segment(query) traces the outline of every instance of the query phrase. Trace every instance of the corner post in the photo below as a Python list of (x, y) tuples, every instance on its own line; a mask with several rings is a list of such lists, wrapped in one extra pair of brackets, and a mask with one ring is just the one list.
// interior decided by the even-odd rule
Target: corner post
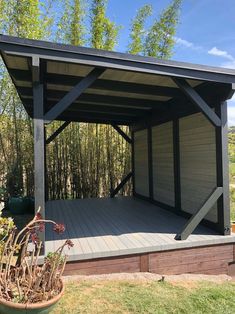
[[(44, 122), (44, 108), (43, 85), (40, 80), (40, 59), (37, 57), (32, 57), (32, 66), (34, 73), (37, 73), (37, 75), (33, 75), (33, 107), (34, 111), (33, 115), (34, 135), (34, 183), (35, 189), (34, 193), (35, 197), (35, 211), (37, 211), (40, 206), (43, 219), (45, 216), (45, 145)], [(45, 232), (40, 232), (40, 238), (44, 245), (45, 237)]]
[(227, 110), (227, 102), (223, 102), (218, 104), (216, 108), (216, 114), (220, 117), (221, 121), (221, 127), (216, 127), (216, 154), (217, 176), (217, 186), (223, 186), (223, 192), (222, 196), (218, 199), (218, 224), (219, 222), (218, 228), (220, 233), (226, 235), (230, 235), (230, 210), (229, 187), (229, 171), (228, 148), (228, 133)]
[(178, 210), (176, 211), (181, 211), (181, 187), (180, 168), (180, 152), (179, 133), (179, 119), (177, 118), (173, 120), (173, 142), (174, 162), (174, 184), (175, 204), (175, 208)]

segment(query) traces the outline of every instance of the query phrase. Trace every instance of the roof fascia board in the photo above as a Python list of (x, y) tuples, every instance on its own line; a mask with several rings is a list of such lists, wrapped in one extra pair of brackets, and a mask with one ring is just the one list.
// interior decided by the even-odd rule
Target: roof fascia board
[[(212, 68), (208, 69), (208, 67), (192, 65), (191, 69), (183, 63), (165, 62), (147, 62), (145, 57), (143, 60), (124, 54), (122, 59), (117, 57), (119, 54), (112, 53), (101, 51), (98, 55), (99, 49), (96, 54), (88, 54), (78, 52), (59, 50), (58, 49), (56, 44), (51, 45), (56, 47), (56, 49), (41, 47), (37, 47), (30, 45), (26, 45), (18, 43), (4, 42), (2, 41), (2, 37), (0, 37), (0, 49), (4, 51), (7, 54), (12, 54), (25, 57), (31, 57), (35, 55), (41, 56), (40, 58), (52, 61), (67, 62), (113, 69), (133, 71), (137, 72), (162, 75), (186, 78), (225, 83), (235, 83), (235, 71), (230, 70), (226, 71), (223, 69)], [(89, 51), (89, 48), (84, 48), (88, 51)], [(35, 44), (37, 41), (33, 41)]]

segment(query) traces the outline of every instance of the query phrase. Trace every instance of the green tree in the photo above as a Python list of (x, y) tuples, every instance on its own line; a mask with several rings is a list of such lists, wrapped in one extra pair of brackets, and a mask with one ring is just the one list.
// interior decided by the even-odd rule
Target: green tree
[(116, 25), (115, 23), (111, 21), (107, 18), (105, 18), (104, 35), (104, 40), (103, 49), (108, 50), (114, 50), (115, 46), (116, 45), (118, 41), (118, 37), (119, 31), (121, 27)]
[(41, 39), (48, 35), (48, 28), (51, 23), (51, 19), (46, 16), (42, 19), (43, 14), (41, 10), (41, 1), (37, 0), (21, 0), (19, 1), (14, 1), (13, 8), (12, 16), (10, 18), (10, 23), (12, 26), (11, 30), (13, 35), (20, 37), (30, 38), (35, 39)]
[(171, 4), (164, 10), (160, 16), (160, 18), (156, 20), (148, 32), (148, 35), (146, 36), (144, 54), (148, 56), (156, 57), (160, 59), (169, 59), (172, 55), (172, 50), (175, 42), (174, 40), (174, 36), (176, 32), (176, 28), (179, 20), (179, 11), (182, 0), (173, 0)]
[[(51, 199), (71, 197), (75, 198), (97, 196), (108, 196), (110, 187), (114, 188), (123, 176), (130, 171), (130, 147), (111, 126), (80, 123), (71, 123), (47, 148), (47, 163), (49, 195)], [(35, 39), (49, 39), (75, 45), (87, 45), (99, 49), (114, 50), (117, 43), (120, 27), (107, 16), (107, 6), (108, 0), (91, 0), (88, 6), (84, 0), (0, 0), (0, 33)], [(32, 138), (33, 130), (32, 121), (28, 117), (3, 66), (0, 66), (0, 112), (1, 116), (0, 131), (0, 159), (5, 161), (0, 164), (0, 184), (8, 184), (9, 191), (16, 187), (23, 190), (24, 194), (33, 194), (33, 145)], [(151, 14), (151, 5), (146, 5), (139, 10), (131, 25), (130, 43), (128, 47), (128, 53), (154, 55), (158, 57), (169, 57), (173, 44), (168, 38), (172, 38), (177, 25), (176, 0), (161, 14), (159, 21), (145, 31), (147, 19)], [(56, 121), (47, 126), (47, 133), (50, 134), (57, 129), (61, 122)], [(124, 193), (128, 194), (131, 188), (129, 182), (125, 187)], [(145, 47), (148, 43), (147, 37), (151, 39), (147, 51)], [(159, 27), (159, 33), (156, 37), (153, 32), (154, 26), (156, 34)], [(52, 13), (54, 7), (60, 8), (57, 12)], [(128, 133), (128, 127), (123, 127), (124, 132)], [(167, 39), (162, 35), (170, 34)], [(171, 18), (175, 19), (174, 23)]]
[[(33, 168), (32, 151), (33, 153), (32, 132), (32, 122), (25, 113), (25, 111), (5, 68), (1, 64), (1, 95), (1, 106), (0, 110), (1, 114), (1, 134), (0, 143), (3, 154), (3, 158), (5, 165), (3, 176), (6, 180), (5, 184), (7, 184), (9, 192), (15, 191), (15, 193), (19, 193), (26, 186), (26, 194), (32, 193)], [(41, 39), (45, 38), (49, 35), (50, 27), (52, 21), (49, 15), (48, 9), (50, 6), (49, 0), (47, 3), (47, 9), (44, 8), (45, 3), (37, 0), (23, 0), (19, 1), (15, 0), (1, 0), (1, 17), (3, 17), (0, 24), (0, 32), (15, 36), (37, 39)], [(14, 187), (11, 186), (14, 181)]]
[(86, 30), (84, 21), (85, 15), (84, 0), (66, 0), (62, 2), (62, 7), (61, 9), (63, 13), (57, 25), (56, 41), (60, 41), (66, 43), (74, 45), (82, 46), (86, 44), (86, 40), (85, 38), (86, 34)]
[(151, 16), (153, 12), (152, 7), (151, 5), (146, 4), (138, 10), (136, 15), (132, 21), (130, 37), (131, 41), (128, 47), (128, 52), (131, 54), (139, 54), (143, 53), (144, 49), (144, 40), (146, 32), (145, 27), (146, 19), (150, 16)]
[(91, 20), (90, 40), (90, 44), (93, 48), (102, 49), (113, 50), (117, 42), (117, 38), (120, 28), (106, 16), (107, 0), (93, 0), (91, 6), (90, 12)]

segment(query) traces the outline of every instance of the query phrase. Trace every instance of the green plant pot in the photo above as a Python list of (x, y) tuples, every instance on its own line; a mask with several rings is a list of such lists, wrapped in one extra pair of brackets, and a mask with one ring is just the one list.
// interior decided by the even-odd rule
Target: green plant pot
[(35, 199), (32, 197), (27, 198), (29, 199), (29, 209), (28, 207), (29, 213), (30, 213), (34, 214), (35, 212)]
[(23, 201), (25, 205), (25, 212), (30, 214), (34, 214), (34, 203), (35, 205), (34, 198), (32, 197), (24, 197), (23, 199), (25, 200)]
[(52, 299), (48, 301), (34, 304), (23, 304), (15, 303), (8, 301), (7, 301), (0, 299), (0, 313), (3, 314), (48, 314), (55, 306), (62, 296), (64, 292), (64, 286), (62, 282), (62, 287), (61, 291), (57, 296)]
[(25, 201), (25, 198), (21, 197), (10, 197), (8, 201), (8, 207), (11, 213), (15, 215), (22, 214), (23, 214), (27, 211), (28, 203), (29, 202)]

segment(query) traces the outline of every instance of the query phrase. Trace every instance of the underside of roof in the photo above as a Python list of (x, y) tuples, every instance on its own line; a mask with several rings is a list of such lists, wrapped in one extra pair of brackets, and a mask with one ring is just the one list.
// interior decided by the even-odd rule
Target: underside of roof
[(37, 56), (40, 60), (40, 80), (44, 87), (44, 115), (51, 110), (71, 89), (85, 78), (96, 68), (104, 69), (101, 75), (64, 111), (56, 117), (57, 120), (91, 122), (130, 125), (153, 115), (160, 115), (165, 114), (171, 110), (182, 111), (191, 105), (185, 95), (179, 88), (172, 78), (184, 78), (212, 108), (214, 103), (223, 101), (232, 96), (235, 79), (235, 70), (215, 68), (176, 62), (162, 61), (146, 57), (136, 56), (93, 49), (32, 40), (28, 40), (0, 35), (0, 48), (2, 57), (19, 95), (28, 114), (33, 118), (33, 74), (32, 57)]

